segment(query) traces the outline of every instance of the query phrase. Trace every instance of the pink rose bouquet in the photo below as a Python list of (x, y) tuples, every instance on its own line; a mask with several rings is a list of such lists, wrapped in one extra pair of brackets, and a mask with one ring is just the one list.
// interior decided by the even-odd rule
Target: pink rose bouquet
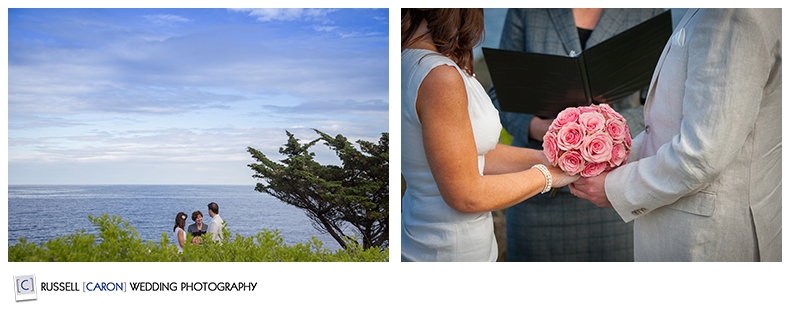
[(552, 165), (558, 167), (570, 175), (575, 175), (579, 174), (583, 177), (593, 177), (624, 164), (630, 152), (631, 144), (631, 139), (626, 121), (622, 116), (606, 104), (567, 108), (559, 113), (550, 126), (544, 137), (543, 146), (544, 152)]

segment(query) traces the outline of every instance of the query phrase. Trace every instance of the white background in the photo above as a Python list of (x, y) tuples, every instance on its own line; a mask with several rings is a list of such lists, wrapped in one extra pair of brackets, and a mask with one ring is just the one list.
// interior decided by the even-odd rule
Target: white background
[[(399, 7), (404, 6), (466, 6), (475, 3), (442, 1), (332, 1), (335, 7), (390, 7), (390, 119), (391, 151), (390, 176), (392, 188), (391, 207), (390, 262), (386, 263), (7, 263), (7, 248), (2, 249), (3, 266), (0, 284), (0, 310), (53, 310), (58, 309), (101, 310), (142, 310), (145, 306), (157, 310), (194, 308), (199, 310), (240, 309), (269, 310), (321, 308), (331, 310), (390, 310), (394, 309), (483, 310), (502, 308), (541, 310), (788, 310), (789, 275), (785, 263), (404, 263), (400, 263), (399, 200), (400, 145), (399, 92)], [(109, 282), (258, 282), (255, 292), (132, 292), (120, 293), (38, 292), (38, 300), (17, 303), (14, 299), (13, 276), (35, 274), (38, 282)], [(115, 7), (258, 7), (264, 2), (242, 1), (202, 2), (139, 1), (135, 2), (111, 2)], [(574, 6), (573, 2), (514, 2), (487, 1), (478, 4), (493, 7), (548, 5), (564, 7)], [(13, 1), (8, 7), (63, 7), (64, 3)], [(274, 3), (293, 7), (325, 7), (328, 2), (293, 1)], [(106, 7), (110, 2), (68, 2), (68, 6), (85, 7)], [(661, 7), (686, 7), (688, 2), (661, 2)], [(597, 2), (601, 6), (634, 6), (636, 2), (606, 4)], [(7, 149), (7, 126), (3, 126), (2, 146)], [(0, 83), (6, 106), (8, 82)], [(7, 61), (7, 40), (2, 40), (1, 51)], [(7, 211), (7, 188), (0, 200)], [(8, 26), (7, 10), (3, 10), (3, 28)], [(7, 123), (7, 106), (0, 110)], [(6, 229), (2, 233), (2, 240), (8, 240)], [(2, 78), (7, 81), (7, 64)], [(727, 6), (718, 2), (707, 5)], [(7, 173), (8, 166), (0, 166)]]

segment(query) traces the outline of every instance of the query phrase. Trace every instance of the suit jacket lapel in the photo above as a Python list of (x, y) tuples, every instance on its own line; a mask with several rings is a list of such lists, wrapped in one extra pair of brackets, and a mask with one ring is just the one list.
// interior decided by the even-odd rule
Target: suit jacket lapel
[(573, 17), (572, 10), (570, 9), (549, 9), (549, 16), (553, 23), (552, 23), (556, 29), (565, 50), (566, 56), (568, 56), (573, 50), (578, 55), (582, 50), (579, 40), (578, 34)]
[[(671, 47), (671, 41), (675, 39), (675, 36), (679, 30), (684, 28), (688, 23), (691, 18), (696, 14), (699, 9), (689, 9), (681, 20), (675, 28), (672, 35), (667, 43), (663, 52), (657, 64), (656, 68), (660, 69)], [(656, 79), (658, 75), (659, 70), (655, 70), (651, 85), (652, 86)]]
[(666, 45), (658, 61), (651, 80), (647, 97), (644, 108), (644, 117), (646, 122), (648, 118), (651, 106), (652, 106), (655, 90), (655, 86), (664, 62), (672, 45), (672, 40), (675, 40), (678, 32), (686, 26), (691, 18), (696, 14), (699, 9), (689, 9), (674, 30), (672, 35)]

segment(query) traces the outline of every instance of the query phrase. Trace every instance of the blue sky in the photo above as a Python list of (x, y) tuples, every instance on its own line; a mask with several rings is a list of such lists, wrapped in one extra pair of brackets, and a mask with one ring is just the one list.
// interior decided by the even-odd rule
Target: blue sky
[[(352, 140), (378, 141), (382, 132), (388, 132), (388, 9), (67, 9), (8, 9), (8, 184), (254, 184), (248, 164), (253, 162), (245, 148), (251, 146), (278, 160), (278, 148), (285, 143), (287, 129), (305, 142), (318, 136), (310, 128), (315, 128), (331, 135), (341, 134)], [(339, 163), (333, 153), (323, 146), (316, 146), (317, 159), (323, 163)]]

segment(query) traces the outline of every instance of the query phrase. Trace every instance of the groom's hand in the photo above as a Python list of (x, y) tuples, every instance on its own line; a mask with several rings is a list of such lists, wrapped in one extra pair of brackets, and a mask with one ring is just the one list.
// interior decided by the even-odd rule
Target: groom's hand
[(588, 200), (597, 206), (602, 207), (613, 207), (606, 196), (604, 185), (605, 183), (605, 177), (609, 173), (605, 172), (595, 177), (587, 178), (581, 178), (569, 185), (572, 194), (580, 198)]

